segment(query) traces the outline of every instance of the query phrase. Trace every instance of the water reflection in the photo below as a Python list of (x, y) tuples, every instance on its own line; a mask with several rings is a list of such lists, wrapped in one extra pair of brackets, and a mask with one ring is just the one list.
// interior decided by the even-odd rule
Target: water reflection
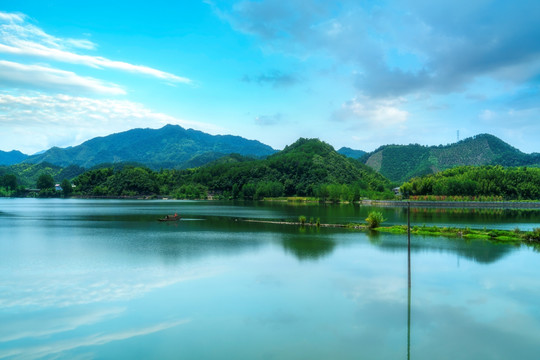
[(319, 260), (331, 254), (336, 246), (336, 242), (328, 238), (308, 237), (286, 237), (282, 239), (282, 245), (286, 253), (292, 254), (299, 260)]
[[(424, 359), (536, 358), (540, 331), (540, 314), (537, 307), (540, 296), (540, 281), (536, 273), (538, 254), (525, 246), (515, 247), (482, 241), (412, 236), (412, 282), (408, 288), (406, 236), (334, 229), (244, 222), (237, 214), (288, 218), (278, 207), (241, 208), (238, 213), (231, 207), (187, 204), (182, 212), (186, 219), (176, 224), (161, 224), (155, 219), (184, 205), (146, 202), (110, 203), (55, 203), (43, 201), (21, 210), (6, 206), (0, 220), (0, 358), (223, 358), (223, 354), (239, 359), (281, 358), (340, 359), (372, 358), (377, 359), (413, 358)], [(341, 207), (332, 211), (344, 212), (353, 211)]]

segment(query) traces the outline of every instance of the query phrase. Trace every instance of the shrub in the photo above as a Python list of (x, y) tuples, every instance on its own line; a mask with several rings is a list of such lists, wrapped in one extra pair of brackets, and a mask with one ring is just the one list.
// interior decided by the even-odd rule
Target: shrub
[(371, 211), (365, 220), (366, 220), (368, 228), (372, 229), (375, 228), (379, 227), (386, 219), (384, 219), (382, 214), (383, 213), (375, 211)]
[(540, 241), (540, 228), (534, 228), (532, 232), (529, 234), (528, 239), (530, 241)]
[(303, 227), (304, 223), (305, 225), (306, 220), (306, 216), (302, 215), (300, 216), (299, 217), (299, 221)]

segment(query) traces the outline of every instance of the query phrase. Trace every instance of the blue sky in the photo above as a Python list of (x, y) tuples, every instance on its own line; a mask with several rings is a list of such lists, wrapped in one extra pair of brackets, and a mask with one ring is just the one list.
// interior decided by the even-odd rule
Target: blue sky
[(75, 146), (91, 138), (138, 127), (158, 128), (168, 123), (216, 134), (231, 134), (257, 140), (279, 149), (301, 137), (316, 137), (337, 148), (344, 146), (370, 151), (385, 143), (435, 145), (455, 142), (458, 129), (461, 139), (481, 133), (491, 133), (525, 152), (540, 152), (540, 26), (538, 1), (489, 1), (485, 0), (423, 1), (418, 0), (372, 1), (263, 0), (255, 1), (91, 1), (6, 1), (0, 5), (0, 151), (16, 149), (29, 154), (55, 146)]

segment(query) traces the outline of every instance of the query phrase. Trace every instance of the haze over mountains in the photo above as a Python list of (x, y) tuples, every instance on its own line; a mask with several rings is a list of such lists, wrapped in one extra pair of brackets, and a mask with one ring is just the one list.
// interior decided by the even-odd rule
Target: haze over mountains
[[(23, 162), (33, 164), (48, 163), (63, 167), (74, 165), (89, 168), (104, 163), (136, 162), (154, 169), (165, 168), (174, 168), (178, 169), (202, 166), (232, 153), (255, 158), (264, 158), (277, 152), (269, 146), (258, 141), (230, 135), (212, 135), (174, 125), (167, 125), (159, 129), (135, 129), (89, 140), (77, 146), (66, 148), (54, 147), (42, 153), (29, 156), (16, 151), (0, 152), (0, 165), (11, 165)], [(453, 144), (443, 146), (399, 145), (385, 145), (369, 153), (348, 148), (338, 149), (340, 154), (359, 160), (394, 182), (402, 182), (414, 177), (436, 172), (460, 165), (540, 166), (540, 153), (526, 154), (490, 134), (481, 134)]]

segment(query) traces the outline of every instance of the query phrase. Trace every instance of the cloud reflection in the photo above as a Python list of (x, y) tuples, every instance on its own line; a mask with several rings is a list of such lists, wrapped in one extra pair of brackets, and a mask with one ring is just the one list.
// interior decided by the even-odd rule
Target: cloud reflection
[(77, 310), (65, 310), (60, 312), (48, 313), (33, 313), (30, 318), (26, 313), (5, 317), (0, 325), (0, 343), (12, 341), (27, 338), (35, 338), (54, 335), (55, 334), (73, 330), (85, 325), (95, 324), (118, 316), (125, 311), (125, 308), (108, 308), (93, 310), (89, 310), (86, 308)]
[[(20, 281), (15, 278), (4, 283), (6, 288), (11, 290), (0, 299), (0, 308), (25, 307), (43, 308), (52, 307), (66, 307), (86, 304), (119, 301), (126, 301), (143, 296), (145, 294), (158, 289), (167, 287), (181, 282), (215, 276), (220, 270), (215, 268), (178, 274), (166, 274), (159, 272), (154, 272), (150, 269), (139, 269), (136, 274), (128, 273), (111, 276), (108, 271), (100, 275), (94, 274), (76, 274), (50, 279), (40, 279), (33, 281), (26, 279)], [(21, 283), (26, 285), (21, 288)]]
[(151, 326), (106, 334), (95, 334), (82, 338), (66, 340), (39, 346), (31, 347), (18, 348), (6, 350), (0, 350), (0, 358), (15, 357), (22, 359), (32, 359), (57, 354), (85, 346), (98, 346), (106, 344), (110, 342), (129, 339), (134, 337), (147, 335), (175, 327), (192, 321), (186, 318), (182, 320), (164, 322)]

